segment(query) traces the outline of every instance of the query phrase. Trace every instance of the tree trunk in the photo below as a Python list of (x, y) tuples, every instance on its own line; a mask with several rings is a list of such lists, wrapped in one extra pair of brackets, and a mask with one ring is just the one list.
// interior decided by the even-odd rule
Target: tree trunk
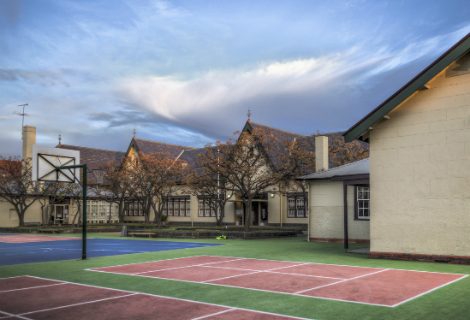
[(119, 221), (120, 223), (124, 222), (124, 201), (121, 199), (118, 204), (118, 213)]
[(252, 222), (252, 199), (250, 196), (248, 199), (244, 201), (246, 203), (245, 207), (246, 215), (245, 214), (246, 218), (245, 220), (244, 227), (245, 231), (248, 231), (250, 229)]
[(19, 223), (19, 227), (23, 227), (24, 225), (24, 221), (25, 211), (21, 206), (19, 207), (15, 207), (18, 217)]

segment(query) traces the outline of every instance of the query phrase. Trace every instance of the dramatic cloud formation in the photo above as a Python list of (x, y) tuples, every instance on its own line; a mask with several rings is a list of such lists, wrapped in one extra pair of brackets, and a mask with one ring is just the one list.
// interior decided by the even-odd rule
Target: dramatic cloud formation
[(346, 129), (469, 31), (470, 7), (462, 0), (447, 1), (444, 7), (438, 2), (415, 0), (405, 1), (338, 1), (318, 2), (298, 0), (294, 2), (250, 1), (160, 1), (156, 0), (37, 1), (6, 0), (0, 2), (0, 123), (4, 133), (0, 140), (0, 153), (16, 154), (20, 152), (20, 119), (16, 114), (20, 103), (28, 103), (26, 123), (38, 126), (38, 143), (54, 145), (60, 132), (65, 143), (121, 150), (125, 150), (134, 129), (140, 137), (187, 145), (200, 146), (218, 139), (225, 139), (242, 126), (249, 108), (255, 121), (292, 131), (307, 134), (319, 131), (334, 131)]

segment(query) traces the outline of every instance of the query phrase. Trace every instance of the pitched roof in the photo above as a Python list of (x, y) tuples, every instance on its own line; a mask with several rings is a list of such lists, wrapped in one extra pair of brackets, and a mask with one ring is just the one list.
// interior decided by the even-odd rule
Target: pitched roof
[(103, 176), (101, 173), (104, 168), (109, 165), (115, 166), (119, 166), (121, 164), (125, 154), (124, 152), (115, 151), (100, 149), (78, 146), (61, 144), (56, 146), (58, 148), (74, 150), (80, 151), (80, 163), (86, 163), (88, 167), (88, 174), (87, 176), (89, 184), (100, 184), (104, 182), (102, 180)]
[(369, 153), (368, 144), (362, 141), (356, 140), (346, 143), (344, 138), (341, 132), (333, 132), (306, 136), (281, 130), (256, 123), (250, 122), (246, 123), (244, 129), (249, 131), (255, 129), (261, 130), (261, 132), (273, 137), (272, 141), (267, 139), (264, 143), (270, 144), (266, 149), (267, 155), (274, 167), (279, 167), (282, 160), (282, 155), (288, 152), (287, 145), (295, 140), (301, 149), (308, 152), (311, 152), (312, 160), (308, 166), (301, 169), (306, 174), (315, 170), (315, 136), (327, 136), (329, 144), (329, 167), (336, 167), (354, 161), (360, 160), (368, 157)]
[(153, 154), (160, 153), (167, 154), (171, 156), (176, 157), (184, 150), (190, 150), (194, 148), (189, 147), (153, 141), (146, 140), (142, 139), (134, 138), (131, 144), (133, 144), (137, 147), (138, 151), (144, 154)]
[(299, 179), (308, 180), (322, 180), (339, 178), (347, 176), (364, 175), (369, 175), (369, 159), (367, 158), (361, 160), (350, 163), (333, 168), (325, 171), (317, 172), (302, 177)]
[(469, 33), (438, 58), (406, 84), (397, 91), (349, 129), (344, 134), (346, 141), (351, 141), (360, 138), (364, 140), (368, 139), (363, 137), (370, 129), (374, 125), (385, 117), (389, 113), (398, 106), (415, 92), (425, 87), (426, 83), (428, 82), (452, 63), (460, 58), (470, 51), (470, 33)]

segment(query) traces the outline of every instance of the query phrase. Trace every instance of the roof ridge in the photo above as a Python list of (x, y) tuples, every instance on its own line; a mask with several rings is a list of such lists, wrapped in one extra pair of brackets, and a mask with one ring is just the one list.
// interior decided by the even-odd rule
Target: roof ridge
[(148, 142), (156, 144), (172, 146), (188, 149), (195, 149), (192, 147), (186, 146), (170, 143), (157, 141), (148, 139), (140, 138), (135, 137), (134, 140), (138, 140), (146, 142)]
[(307, 136), (299, 133), (296, 133), (282, 129), (277, 128), (273, 127), (263, 124), (251, 121), (250, 123), (256, 126), (260, 126), (264, 127), (278, 131), (292, 135), (294, 135), (302, 137), (306, 137)]
[(78, 148), (95, 150), (109, 152), (120, 153), (125, 154), (125, 152), (121, 151), (106, 149), (90, 147), (76, 145), (66, 144), (59, 144), (55, 146), (58, 148), (62, 148), (67, 149), (64, 147), (71, 147)]

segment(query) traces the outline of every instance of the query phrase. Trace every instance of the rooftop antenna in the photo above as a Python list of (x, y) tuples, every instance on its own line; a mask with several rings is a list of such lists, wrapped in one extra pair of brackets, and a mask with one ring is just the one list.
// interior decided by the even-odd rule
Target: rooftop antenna
[(136, 136), (136, 134), (137, 132), (135, 128), (133, 130), (133, 138), (137, 137)]
[(61, 145), (62, 137), (60, 133), (58, 136), (58, 145)]
[(250, 109), (249, 108), (247, 112), (248, 122), (251, 122), (252, 113)]
[(19, 112), (16, 114), (22, 116), (22, 129), (24, 126), (24, 117), (28, 115), (28, 114), (25, 113), (25, 107), (30, 105), (27, 103), (23, 104), (18, 105), (18, 107), (22, 107), (22, 111), (21, 113)]

